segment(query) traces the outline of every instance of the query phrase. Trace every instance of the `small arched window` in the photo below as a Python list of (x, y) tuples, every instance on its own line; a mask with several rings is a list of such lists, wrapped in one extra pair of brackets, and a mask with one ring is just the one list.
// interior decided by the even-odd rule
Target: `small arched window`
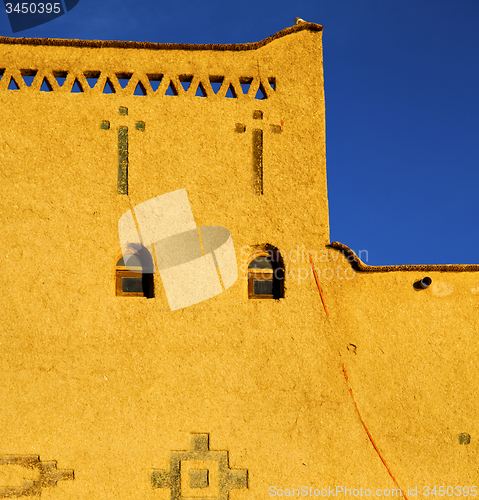
[(138, 253), (132, 253), (120, 258), (116, 264), (116, 295), (126, 297), (140, 297), (153, 298), (153, 274), (144, 272), (144, 269), (151, 269), (151, 266), (146, 265), (145, 259), (151, 259), (149, 253), (145, 250), (147, 254), (142, 256)]
[(248, 264), (248, 297), (251, 299), (278, 299), (284, 297), (284, 275), (282, 262), (278, 252), (269, 251), (260, 254), (256, 254), (255, 258)]

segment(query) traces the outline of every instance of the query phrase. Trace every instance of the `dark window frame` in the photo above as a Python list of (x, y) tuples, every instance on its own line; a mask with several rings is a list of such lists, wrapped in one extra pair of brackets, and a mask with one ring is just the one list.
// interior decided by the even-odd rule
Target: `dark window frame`
[[(277, 262), (274, 258), (275, 253), (268, 251), (260, 251), (262, 252), (257, 252), (250, 257), (248, 268), (248, 298), (251, 299), (269, 299), (267, 300), (284, 298), (284, 274), (282, 262)], [(254, 290), (254, 283), (261, 281), (273, 281), (273, 294), (257, 294)], [(262, 257), (268, 257), (268, 263), (262, 268), (250, 268), (253, 262)]]
[[(118, 262), (122, 261), (124, 257), (120, 257), (117, 261), (115, 268), (115, 295), (118, 297), (134, 297), (151, 298), (154, 296), (153, 291), (154, 291), (153, 274), (149, 273), (143, 273), (141, 267), (129, 267), (118, 265)], [(142, 282), (143, 292), (123, 292), (123, 278), (142, 278)]]
[(248, 297), (251, 299), (273, 299), (275, 294), (262, 295), (255, 293), (254, 288), (254, 283), (260, 281), (274, 281), (274, 271), (265, 269), (248, 269)]

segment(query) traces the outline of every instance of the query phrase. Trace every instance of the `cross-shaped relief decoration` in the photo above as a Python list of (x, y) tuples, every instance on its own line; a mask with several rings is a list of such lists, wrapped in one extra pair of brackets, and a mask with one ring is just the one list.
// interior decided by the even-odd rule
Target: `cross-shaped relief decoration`
[[(282, 132), (282, 121), (281, 125), (273, 124), (265, 125), (263, 121), (263, 112), (259, 110), (255, 110), (253, 113), (254, 124), (252, 130), (252, 152), (253, 174), (253, 187), (256, 195), (263, 195), (263, 138), (265, 130), (269, 130), (273, 133), (277, 134)], [(245, 124), (240, 123), (236, 123), (235, 130), (238, 133), (245, 133), (247, 128)]]
[(229, 469), (229, 451), (210, 451), (209, 446), (209, 434), (192, 434), (190, 441), (190, 451), (174, 451), (170, 453), (170, 470), (154, 470), (151, 475), (151, 483), (153, 488), (170, 488), (170, 500), (228, 500), (230, 490), (248, 488), (248, 471), (244, 469)]
[(5, 498), (15, 498), (29, 496), (34, 496), (40, 498), (43, 488), (47, 488), (56, 487), (59, 481), (74, 480), (74, 474), (73, 470), (57, 470), (57, 461), (41, 461), (39, 456), (31, 455), (2, 455), (0, 458), (0, 491), (0, 499)]
[[(117, 129), (118, 133), (118, 166), (117, 189), (118, 194), (128, 194), (128, 125), (119, 125)], [(144, 132), (145, 130), (145, 122), (139, 121), (134, 124), (137, 131)], [(110, 130), (111, 125), (109, 121), (103, 120), (100, 125), (100, 128), (104, 130)], [(119, 107), (119, 116), (128, 116), (128, 108), (121, 106), (123, 107)]]

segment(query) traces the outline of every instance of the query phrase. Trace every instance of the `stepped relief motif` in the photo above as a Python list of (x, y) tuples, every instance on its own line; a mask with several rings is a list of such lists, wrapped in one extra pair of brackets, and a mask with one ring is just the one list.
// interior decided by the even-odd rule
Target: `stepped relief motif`
[(58, 470), (56, 461), (41, 461), (39, 456), (31, 455), (0, 455), (0, 498), (12, 498), (27, 496), (41, 496), (42, 490), (44, 488), (57, 486), (57, 481), (70, 480), (74, 480), (74, 470)]
[(209, 434), (191, 434), (190, 451), (173, 451), (170, 455), (170, 471), (158, 470), (151, 473), (152, 488), (169, 488), (171, 492), (171, 500), (195, 499), (228, 500), (230, 490), (248, 488), (248, 471), (244, 469), (229, 469), (228, 451), (210, 451), (209, 446)]
[(211, 98), (252, 99), (268, 99), (274, 96), (276, 89), (276, 77), (263, 78), (250, 76), (228, 78), (223, 75), (211, 75), (203, 79), (196, 75), (190, 74), (175, 75), (159, 73), (116, 72), (92, 71), (81, 71), (77, 70), (65, 71), (59, 70), (47, 71), (30, 68), (21, 69), (5, 68), (0, 68), (0, 91), (12, 90), (26, 92), (38, 91), (47, 92), (111, 94), (145, 96), (155, 97), (160, 96), (191, 96)]

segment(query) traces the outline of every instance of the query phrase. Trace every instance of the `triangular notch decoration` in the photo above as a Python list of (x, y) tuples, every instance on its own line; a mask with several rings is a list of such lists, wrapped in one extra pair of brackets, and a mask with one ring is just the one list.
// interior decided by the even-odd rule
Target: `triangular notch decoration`
[(216, 76), (214, 75), (209, 77), (211, 87), (212, 87), (214, 94), (217, 94), (221, 88), (222, 85), (224, 80), (224, 76)]
[(178, 94), (178, 92), (172, 80), (170, 83), (165, 93), (165, 95), (172, 96), (177, 96)]
[(100, 72), (98, 71), (86, 71), (88, 72), (84, 72), (84, 75), (91, 90), (92, 89), (93, 89), (97, 83), (100, 76)]
[(147, 94), (147, 93), (146, 89), (141, 81), (139, 81), (136, 86), (135, 88), (134, 95), (146, 96)]
[(31, 87), (37, 73), (37, 70), (22, 69), (24, 70), (20, 70), (20, 72), (25, 83), (28, 87)]
[(232, 84), (229, 85), (229, 86), (225, 97), (230, 98), (237, 98), (236, 92)]
[(195, 95), (195, 96), (202, 97), (207, 97), (207, 94), (203, 85), (202, 82), (199, 82)]
[(262, 83), (261, 83), (255, 97), (255, 99), (263, 100), (261, 99), (267, 99), (267, 95)]
[(8, 90), (19, 90), (19, 86), (13, 77), (12, 75), (10, 78), (9, 86), (8, 84)]
[(105, 84), (103, 91), (104, 94), (110, 94), (115, 93), (115, 90), (113, 85), (109, 78), (107, 78)]
[(59, 86), (62, 87), (64, 84), (66, 80), (67, 76), (68, 73), (65, 71), (53, 71), (53, 75)]
[(276, 78), (272, 77), (269, 77), (268, 80), (268, 82), (270, 86), (273, 91), (276, 91)]
[(249, 77), (241, 77), (240, 80), (240, 84), (242, 89), (243, 95), (247, 95), (250, 89), (251, 85), (252, 81), (253, 83), (253, 78)]
[(187, 92), (190, 87), (193, 77), (193, 75), (180, 75), (179, 78), (181, 84), (184, 91)]
[(120, 85), (122, 89), (125, 89), (129, 82), (132, 76), (132, 73), (116, 73), (117, 78)]
[(163, 74), (147, 74), (148, 79), (151, 87), (154, 92), (156, 92), (163, 78)]
[(83, 89), (78, 79), (75, 79), (75, 81), (72, 88), (71, 92), (74, 93), (83, 93)]
[(40, 91), (47, 92), (51, 92), (53, 89), (52, 85), (50, 83), (46, 77), (44, 77), (41, 84), (40, 89)]

